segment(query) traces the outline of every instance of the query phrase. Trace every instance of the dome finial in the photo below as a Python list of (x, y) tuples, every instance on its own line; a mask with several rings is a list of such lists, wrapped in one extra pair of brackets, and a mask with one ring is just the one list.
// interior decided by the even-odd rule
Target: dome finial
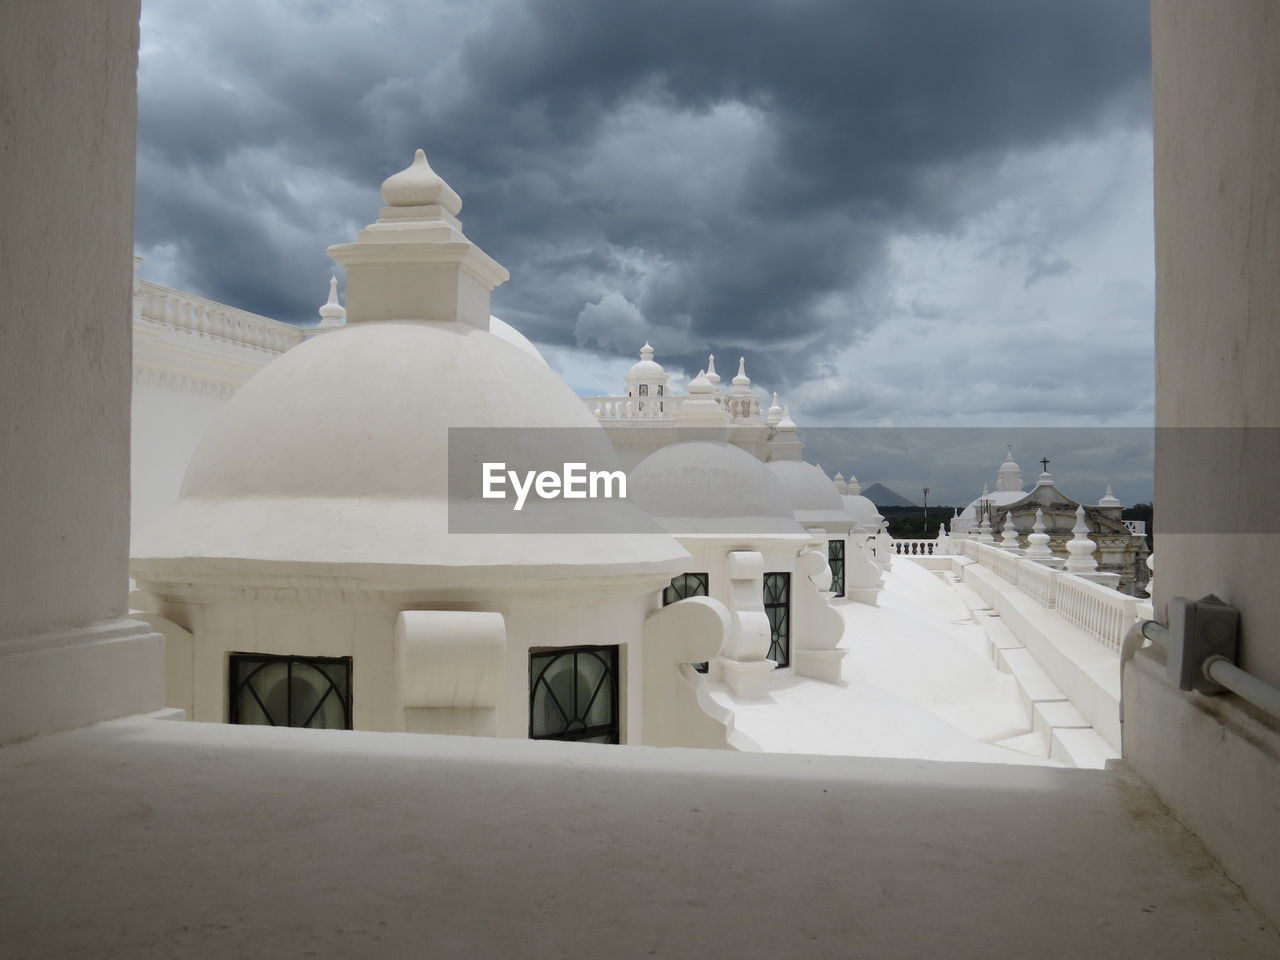
[(318, 310), (321, 320), (318, 326), (323, 327), (335, 327), (345, 323), (347, 316), (347, 312), (338, 299), (336, 274), (330, 278), (328, 300)]
[(640, 350), (640, 356), (642, 360), (652, 360), (654, 355), (654, 349), (647, 340)]
[(768, 426), (775, 426), (781, 420), (782, 414), (782, 409), (779, 403), (778, 395), (775, 391), (772, 396), (772, 403), (768, 409), (765, 421)]
[(732, 382), (736, 387), (749, 386), (751, 382), (745, 373), (745, 357), (739, 357), (739, 367), (737, 375), (733, 378)]
[(706, 370), (706, 378), (714, 385), (718, 385), (721, 380), (720, 376), (716, 373), (715, 366), (715, 359), (714, 354), (709, 354), (708, 363)]
[(417, 149), (411, 166), (385, 179), (381, 187), (381, 196), (388, 207), (409, 207), (438, 205), (456, 218), (462, 207), (461, 197), (430, 167), (423, 149)]

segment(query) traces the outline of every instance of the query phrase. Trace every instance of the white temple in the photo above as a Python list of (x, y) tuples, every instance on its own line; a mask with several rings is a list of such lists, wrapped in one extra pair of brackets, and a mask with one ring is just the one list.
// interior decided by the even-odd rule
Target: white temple
[[(138, 311), (159, 341), (136, 357), (171, 369), (138, 403), (204, 396), (175, 419), (132, 414), (140, 444), (190, 426), (191, 457), (173, 497), (158, 480), (132, 543), (135, 604), (128, 603), (131, 224), (138, 5), (128, 0), (5, 6), (8, 131), (0, 167), (5, 213), (4, 477), (0, 591), (0, 781), (4, 786), (6, 869), (0, 873), (0, 955), (17, 957), (434, 956), (931, 956), (1158, 957), (1269, 960), (1280, 950), (1275, 799), (1280, 793), (1280, 720), (1266, 699), (1280, 681), (1272, 530), (1159, 533), (1160, 572), (1149, 604), (1089, 578), (1096, 543), (1079, 505), (1064, 567), (1043, 563), (1044, 508), (1019, 555), (985, 517), (985, 537), (887, 543), (848, 480), (832, 480), (849, 532), (798, 457), (761, 457), (729, 439), (655, 445), (635, 534), (496, 536), (448, 530), (441, 463), (449, 425), (565, 426), (610, 439), (602, 418), (488, 316), (488, 292), (506, 273), (461, 233), (458, 196), (420, 160), (389, 183), (379, 220), (331, 252), (346, 269), (348, 316), (299, 343), (275, 342), (276, 327), (174, 291), (166, 308)], [(1269, 0), (1234, 0), (1222, 6), (1153, 3), (1157, 252), (1157, 417), (1161, 427), (1259, 426), (1277, 420), (1275, 221), (1280, 195), (1272, 153), (1280, 40)], [(1216, 692), (1177, 673), (1189, 655), (1175, 600), (1209, 594), (1239, 614), (1239, 635), (1220, 611), (1192, 628), (1254, 683)], [(725, 406), (707, 369), (685, 403), (692, 421), (720, 417), (789, 443), (795, 427), (740, 391)], [(1223, 463), (1190, 461), (1160, 474), (1162, 512), (1191, 517)], [(876, 604), (831, 595), (833, 540), (881, 571)], [(1269, 503), (1275, 455), (1238, 438), (1240, 501)], [(799, 674), (801, 649), (839, 659), (839, 683)], [(178, 452), (134, 458), (133, 471), (172, 472)], [(794, 614), (789, 667), (768, 664)]]

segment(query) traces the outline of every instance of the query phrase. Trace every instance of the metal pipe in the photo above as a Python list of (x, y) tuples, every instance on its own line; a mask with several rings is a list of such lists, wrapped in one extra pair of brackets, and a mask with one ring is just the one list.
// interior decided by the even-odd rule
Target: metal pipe
[(1163, 646), (1167, 649), (1168, 643), (1169, 627), (1154, 620), (1144, 620), (1139, 622), (1139, 629), (1142, 635), (1148, 639)]
[(1280, 689), (1269, 684), (1239, 668), (1224, 656), (1216, 655), (1206, 658), (1203, 666), (1204, 674), (1211, 680), (1230, 690), (1276, 719), (1280, 719)]

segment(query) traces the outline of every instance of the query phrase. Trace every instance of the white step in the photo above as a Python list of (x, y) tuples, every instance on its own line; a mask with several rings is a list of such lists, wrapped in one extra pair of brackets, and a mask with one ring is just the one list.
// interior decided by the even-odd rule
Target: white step
[(1086, 769), (1105, 769), (1108, 761), (1117, 759), (1121, 756), (1101, 735), (1091, 728), (1082, 729), (1054, 728), (1051, 737), (1050, 758), (1070, 766)]

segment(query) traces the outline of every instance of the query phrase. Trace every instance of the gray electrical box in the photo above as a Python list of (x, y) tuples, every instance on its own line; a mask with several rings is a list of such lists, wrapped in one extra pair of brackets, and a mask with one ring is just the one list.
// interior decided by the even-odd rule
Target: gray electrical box
[(1210, 595), (1195, 601), (1182, 597), (1174, 597), (1169, 606), (1167, 665), (1169, 677), (1182, 690), (1194, 690), (1207, 694), (1226, 692), (1225, 688), (1209, 679), (1203, 671), (1204, 662), (1211, 656), (1220, 655), (1235, 663), (1238, 643), (1239, 611), (1215, 596)]

